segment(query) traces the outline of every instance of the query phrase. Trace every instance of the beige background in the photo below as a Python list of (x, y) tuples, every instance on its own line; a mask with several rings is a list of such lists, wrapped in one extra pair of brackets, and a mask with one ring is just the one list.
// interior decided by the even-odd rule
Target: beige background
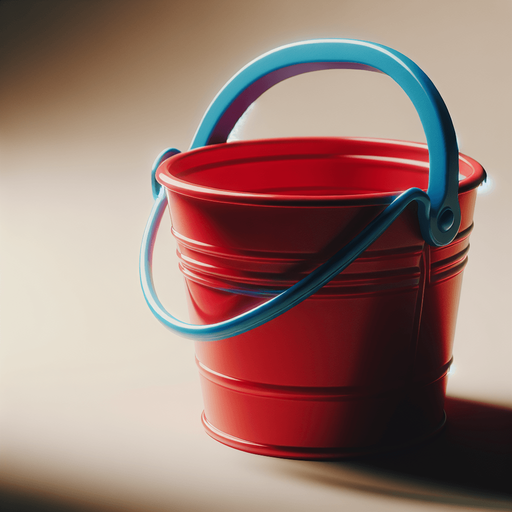
[[(5, 1), (0, 1), (0, 316), (0, 504), (8, 510), (169, 510), (249, 511), (270, 510), (424, 511), (509, 509), (511, 497), (501, 485), (505, 433), (512, 409), (511, 348), (511, 177), (512, 3), (508, 0), (377, 0), (143, 1)], [(152, 203), (149, 174), (154, 157), (167, 146), (187, 149), (201, 117), (214, 95), (238, 69), (260, 54), (282, 44), (317, 37), (346, 37), (376, 41), (401, 51), (418, 63), (437, 85), (451, 113), (462, 151), (482, 163), (492, 179), (478, 200), (469, 264), (466, 268), (455, 343), (455, 362), (447, 393), (472, 405), (459, 421), (455, 438), (470, 440), (445, 457), (446, 445), (433, 445), (426, 479), (418, 463), (396, 469), (390, 462), (322, 464), (263, 458), (228, 449), (207, 437), (200, 424), (201, 399), (191, 342), (177, 338), (161, 327), (145, 306), (138, 280), (138, 254), (141, 235)], [(249, 138), (295, 135), (365, 135), (424, 141), (421, 125), (405, 95), (385, 76), (357, 71), (331, 71), (302, 76), (276, 86), (257, 102), (237, 136)], [(175, 314), (185, 316), (182, 282), (177, 270), (167, 221), (156, 249), (156, 280), (164, 302)], [(468, 478), (459, 483), (435, 468), (444, 465)], [(472, 461), (484, 461), (474, 470), (463, 471)], [(480, 434), (463, 438), (469, 427)]]

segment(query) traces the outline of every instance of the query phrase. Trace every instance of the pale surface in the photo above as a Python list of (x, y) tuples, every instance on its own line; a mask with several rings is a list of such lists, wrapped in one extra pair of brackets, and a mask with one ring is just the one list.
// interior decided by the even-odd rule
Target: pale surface
[[(202, 405), (191, 342), (177, 338), (160, 326), (145, 306), (138, 280), (138, 250), (151, 201), (149, 170), (156, 155), (169, 145), (186, 151), (205, 108), (224, 83), (242, 66), (262, 53), (282, 44), (317, 37), (348, 37), (377, 41), (403, 52), (419, 64), (437, 85), (451, 112), (463, 152), (483, 163), (495, 187), (478, 199), (469, 265), (466, 269), (455, 343), (455, 363), (448, 394), (489, 405), (510, 418), (512, 386), (510, 237), (512, 41), (512, 3), (506, 0), (470, 1), (281, 1), (110, 2), (4, 1), (0, 3), (0, 230), (1, 242), (0, 451), (0, 500), (29, 500), (28, 510), (158, 510), (260, 511), (271, 510), (428, 511), (510, 509), (510, 495), (503, 497), (484, 484), (463, 489), (442, 479), (428, 481), (359, 462), (328, 464), (272, 459), (241, 453), (216, 443), (204, 433), (199, 419)], [(389, 78), (373, 73), (342, 71), (306, 75), (276, 86), (257, 102), (238, 136), (246, 138), (298, 135), (359, 135), (424, 141), (421, 125), (406, 97)], [(166, 220), (156, 250), (156, 281), (165, 305), (184, 318), (184, 296)]]

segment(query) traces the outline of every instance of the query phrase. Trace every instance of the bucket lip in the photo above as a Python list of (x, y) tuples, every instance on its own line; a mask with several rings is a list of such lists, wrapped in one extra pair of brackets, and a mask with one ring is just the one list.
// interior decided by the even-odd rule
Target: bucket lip
[[(342, 206), (365, 205), (383, 205), (388, 204), (403, 191), (365, 193), (349, 195), (297, 195), (273, 193), (261, 193), (223, 189), (195, 184), (180, 178), (171, 172), (171, 167), (192, 156), (207, 152), (228, 151), (232, 148), (262, 146), (318, 143), (333, 144), (350, 144), (359, 147), (373, 148), (383, 150), (399, 147), (411, 151), (415, 156), (424, 158), (411, 158), (391, 157), (384, 154), (365, 154), (337, 153), (346, 157), (375, 159), (384, 162), (394, 161), (428, 169), (428, 148), (426, 143), (388, 139), (365, 137), (288, 137), (284, 138), (258, 139), (229, 142), (193, 149), (170, 157), (160, 164), (156, 173), (156, 179), (167, 191), (216, 202), (259, 205), (302, 206)], [(474, 171), (459, 181), (459, 195), (475, 188), (485, 180), (486, 174), (481, 164), (466, 155), (459, 153), (459, 159)], [(290, 158), (299, 153), (286, 153)]]

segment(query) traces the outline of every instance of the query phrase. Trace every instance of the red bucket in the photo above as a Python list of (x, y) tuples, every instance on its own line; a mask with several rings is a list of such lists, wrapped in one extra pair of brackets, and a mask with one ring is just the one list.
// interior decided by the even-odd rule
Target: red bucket
[[(410, 203), (375, 241), (349, 266), (310, 297), (265, 324), (236, 336), (211, 342), (196, 341), (195, 347), (204, 400), (203, 423), (209, 435), (227, 445), (254, 453), (284, 457), (326, 459), (372, 452), (422, 439), (438, 431), (446, 421), (443, 406), (463, 273), (467, 260), (477, 188), (486, 176), (481, 166), (469, 157), (458, 155), (458, 199), (461, 223), (449, 243), (437, 246), (426, 243), (416, 203)], [(347, 245), (386, 209), (396, 195), (413, 187), (426, 190), (432, 175), (433, 145), (363, 138), (295, 138), (225, 143), (206, 146), (167, 158), (159, 165), (155, 178), (165, 188), (181, 269), (186, 281), (192, 323), (201, 325), (222, 323), (264, 303), (302, 280)], [(214, 131), (207, 143), (216, 142)]]
[[(421, 435), (432, 433), (444, 423), (443, 403), (448, 370), (452, 360), (452, 348), (463, 270), (466, 264), (477, 187), (484, 177), (483, 167), (470, 158), (461, 155), (459, 197), (462, 219), (457, 238), (447, 246), (435, 248), (423, 242), (413, 204), (351, 265), (317, 293), (283, 315), (254, 330), (229, 339), (213, 342), (195, 342), (205, 404), (203, 422), (209, 434), (222, 443), (256, 453), (293, 457), (334, 457), (370, 449), (382, 442), (388, 432), (393, 439), (401, 429), (417, 439), (419, 426)], [(166, 188), (181, 270), (186, 279), (192, 323), (207, 324), (223, 321), (253, 307), (294, 284), (345, 245), (383, 209), (382, 199), (414, 186), (426, 188), (428, 180), (428, 151), (425, 145), (381, 140), (334, 138), (239, 142), (204, 148), (171, 157), (161, 165), (156, 176)]]

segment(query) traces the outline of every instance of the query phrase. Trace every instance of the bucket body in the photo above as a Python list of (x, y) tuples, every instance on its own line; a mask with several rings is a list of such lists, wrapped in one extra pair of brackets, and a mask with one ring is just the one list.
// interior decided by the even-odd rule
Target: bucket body
[[(477, 188), (486, 175), (478, 162), (460, 155), (459, 197), (462, 219), (457, 237), (445, 247), (432, 247), (423, 240), (418, 223), (417, 207), (413, 202), (357, 260), (315, 294), (282, 315), (249, 332), (215, 342), (196, 342), (195, 346), (204, 399), (203, 423), (209, 435), (223, 443), (248, 452), (285, 457), (323, 459), (367, 453), (417, 440), (435, 433), (444, 423), (443, 405), (452, 349), (463, 270), (466, 264)], [(200, 148), (168, 158), (160, 165), (156, 176), (166, 191), (181, 270), (187, 285), (191, 323), (208, 324), (224, 321), (265, 302), (302, 279), (348, 243), (402, 191), (412, 187), (427, 188), (429, 176), (428, 151), (424, 144), (372, 139), (334, 138), (302, 138), (238, 142)]]

